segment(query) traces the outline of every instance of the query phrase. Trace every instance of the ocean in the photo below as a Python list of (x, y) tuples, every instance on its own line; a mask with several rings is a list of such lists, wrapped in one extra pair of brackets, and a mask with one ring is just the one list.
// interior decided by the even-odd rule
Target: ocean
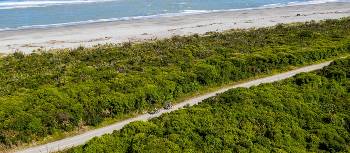
[(0, 0), (0, 31), (7, 30), (14, 30), (32, 28), (45, 28), (50, 27), (83, 24), (98, 22), (106, 22), (120, 20), (126, 20), (150, 18), (186, 15), (219, 11), (229, 11), (247, 9), (251, 9), (271, 7), (281, 7), (291, 5), (305, 5), (332, 2), (350, 2), (350, 0), (265, 0)]

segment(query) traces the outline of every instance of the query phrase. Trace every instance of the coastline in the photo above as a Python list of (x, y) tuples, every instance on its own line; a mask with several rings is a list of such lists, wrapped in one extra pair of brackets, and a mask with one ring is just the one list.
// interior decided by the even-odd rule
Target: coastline
[(302, 22), (314, 20), (317, 21), (325, 19), (335, 19), (350, 16), (350, 3), (336, 2), (338, 3), (331, 3), (291, 6), (269, 8), (215, 12), (189, 15), (169, 17), (164, 17), (145, 19), (136, 19), (75, 25), (42, 29), (29, 29), (10, 31), (0, 31), (0, 54), (7, 54), (18, 50), (26, 53), (30, 53), (34, 50), (39, 48), (46, 49), (75, 48), (80, 46), (89, 47), (100, 44), (111, 43), (118, 43), (131, 41), (134, 42), (143, 41), (151, 39), (158, 39), (167, 38), (176, 35), (189, 35), (197, 33), (202, 34), (212, 31), (223, 31), (231, 29), (239, 29), (254, 28), (272, 26), (281, 23)]

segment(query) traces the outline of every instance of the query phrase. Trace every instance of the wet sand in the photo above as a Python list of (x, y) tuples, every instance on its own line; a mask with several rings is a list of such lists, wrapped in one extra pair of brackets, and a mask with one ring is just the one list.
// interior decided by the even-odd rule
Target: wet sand
[(326, 3), (322, 4), (296, 6), (292, 6), (276, 8), (271, 8), (247, 10), (218, 12), (191, 15), (171, 17), (162, 17), (158, 18), (108, 22), (70, 26), (41, 29), (31, 29), (12, 31), (4, 31), (0, 32), (0, 54), (6, 54), (18, 51), (29, 53), (38, 48), (47, 49), (70, 48), (75, 48), (81, 46), (90, 47), (98, 44), (113, 43), (118, 43), (130, 41), (143, 41), (151, 39), (156, 39), (167, 38), (176, 35), (189, 35), (197, 33), (201, 34), (212, 31), (222, 31), (232, 29), (236, 29), (273, 26), (279, 23), (303, 22), (313, 20), (317, 21), (327, 19), (336, 19), (350, 16), (350, 3)]

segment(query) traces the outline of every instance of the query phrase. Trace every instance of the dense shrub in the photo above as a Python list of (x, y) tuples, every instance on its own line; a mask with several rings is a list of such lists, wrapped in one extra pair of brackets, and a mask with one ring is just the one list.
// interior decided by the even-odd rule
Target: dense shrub
[(82, 146), (65, 151), (69, 153), (120, 152), (241, 152), (350, 152), (350, 132), (349, 128), (350, 106), (350, 94), (349, 90), (350, 76), (340, 79), (328, 74), (334, 70), (342, 74), (349, 74), (350, 59), (342, 59), (335, 62), (320, 72), (299, 74), (293, 78), (270, 84), (266, 84), (248, 89), (242, 88), (231, 90), (212, 98), (208, 99), (196, 106), (176, 111), (151, 120), (147, 122), (142, 121), (134, 122), (126, 126), (120, 131), (94, 139)]
[[(80, 48), (73, 50), (60, 50), (56, 52), (38, 52), (27, 55), (18, 52), (7, 56), (0, 59), (0, 146), (11, 146), (24, 142), (29, 142), (53, 134), (73, 130), (79, 126), (86, 125), (98, 125), (106, 118), (122, 117), (127, 114), (136, 113), (142, 113), (146, 110), (163, 106), (165, 102), (174, 100), (179, 97), (193, 93), (209, 86), (222, 84), (263, 74), (269, 73), (274, 70), (281, 70), (291, 66), (303, 65), (317, 61), (340, 56), (349, 53), (350, 29), (350, 18), (340, 20), (329, 20), (318, 23), (312, 22), (296, 25), (281, 25), (277, 27), (246, 30), (234, 30), (223, 33), (209, 33), (203, 36), (176, 37), (137, 44), (127, 43), (120, 45), (104, 45), (91, 48)], [(345, 74), (335, 71), (329, 75), (337, 79), (344, 79)], [(171, 146), (170, 142), (163, 142)], [(217, 140), (212, 140), (214, 144)]]

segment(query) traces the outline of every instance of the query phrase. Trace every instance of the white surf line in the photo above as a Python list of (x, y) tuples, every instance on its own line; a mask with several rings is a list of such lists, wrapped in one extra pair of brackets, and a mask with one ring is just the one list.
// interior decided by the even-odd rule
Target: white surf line
[(89, 131), (85, 133), (60, 140), (46, 144), (42, 145), (36, 146), (22, 150), (17, 153), (46, 153), (55, 152), (70, 148), (76, 146), (83, 145), (92, 138), (101, 136), (105, 134), (110, 134), (115, 130), (119, 130), (123, 128), (123, 127), (131, 122), (138, 121), (145, 121), (152, 118), (158, 117), (163, 114), (171, 112), (179, 109), (187, 105), (191, 106), (199, 103), (206, 99), (235, 88), (243, 87), (247, 88), (261, 84), (274, 82), (289, 78), (294, 76), (297, 74), (304, 72), (309, 72), (321, 69), (328, 65), (333, 61), (324, 62), (324, 63), (307, 66), (290, 71), (263, 78), (254, 80), (239, 84), (228, 87), (222, 88), (216, 91), (212, 92), (186, 100), (173, 106), (174, 107), (168, 110), (162, 109), (156, 114), (151, 115), (147, 114), (140, 115), (136, 117), (124, 120), (108, 126), (101, 128)]

